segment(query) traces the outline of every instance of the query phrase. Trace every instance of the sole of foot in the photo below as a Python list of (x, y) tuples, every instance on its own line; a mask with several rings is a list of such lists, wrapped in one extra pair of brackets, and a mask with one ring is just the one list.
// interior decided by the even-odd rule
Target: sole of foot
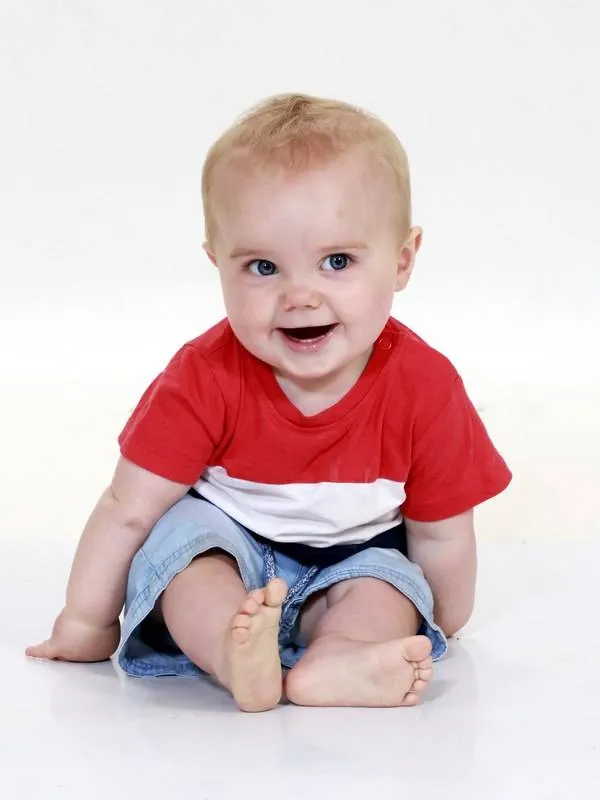
[(363, 643), (340, 637), (325, 637), (312, 645), (303, 659), (287, 676), (285, 689), (288, 699), (294, 704), (312, 706), (393, 707), (416, 705), (432, 676), (431, 642), (425, 636), (414, 636), (381, 643)]
[(224, 682), (232, 694), (239, 708), (248, 712), (259, 712), (272, 709), (280, 702), (282, 691), (282, 676), (278, 640), (281, 609), (287, 593), (287, 586), (283, 580), (275, 578), (263, 588), (249, 593), (237, 614), (233, 618), (226, 634), (223, 662)]

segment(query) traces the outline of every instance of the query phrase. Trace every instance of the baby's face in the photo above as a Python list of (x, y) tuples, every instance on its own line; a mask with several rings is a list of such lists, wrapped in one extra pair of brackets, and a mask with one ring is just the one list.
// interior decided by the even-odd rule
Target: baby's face
[(210, 256), (219, 268), (228, 319), (238, 339), (254, 356), (273, 366), (277, 376), (312, 388), (356, 366), (356, 379), (363, 369), (373, 345), (389, 317), (394, 293), (406, 285), (421, 235), (416, 228), (401, 242), (393, 206), (394, 196), (387, 180), (356, 154), (299, 174), (233, 170), (222, 176), (215, 199), (217, 231)]

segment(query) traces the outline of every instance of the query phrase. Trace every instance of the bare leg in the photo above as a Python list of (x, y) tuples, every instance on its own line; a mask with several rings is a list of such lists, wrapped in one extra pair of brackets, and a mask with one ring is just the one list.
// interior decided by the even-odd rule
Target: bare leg
[(306, 607), (301, 622), (301, 629), (308, 639), (309, 647), (304, 657), (286, 678), (286, 693), (291, 702), (301, 705), (340, 706), (399, 706), (414, 705), (432, 676), (431, 644), (426, 636), (415, 636), (420, 624), (419, 615), (412, 603), (391, 585), (373, 578), (360, 578), (336, 584)]
[(287, 589), (283, 581), (275, 579), (262, 589), (247, 593), (241, 579), (234, 559), (221, 552), (214, 552), (208, 555), (199, 557), (173, 579), (163, 594), (160, 607), (166, 626), (177, 645), (193, 663), (212, 675), (231, 692), (238, 706), (244, 711), (263, 711), (275, 707), (281, 698), (282, 680), (278, 646), (279, 623), (281, 608)]

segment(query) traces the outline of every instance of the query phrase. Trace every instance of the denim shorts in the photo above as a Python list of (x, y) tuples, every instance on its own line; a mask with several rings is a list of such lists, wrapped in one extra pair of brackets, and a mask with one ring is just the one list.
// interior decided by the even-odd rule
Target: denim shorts
[(433, 659), (440, 659), (447, 650), (446, 638), (433, 619), (433, 596), (421, 570), (396, 548), (368, 547), (336, 563), (326, 566), (308, 566), (277, 550), (276, 542), (269, 546), (210, 502), (187, 495), (175, 504), (157, 523), (143, 546), (134, 557), (129, 574), (121, 641), (116, 656), (119, 666), (129, 675), (137, 677), (178, 676), (198, 676), (204, 673), (182, 653), (157, 615), (151, 613), (160, 597), (172, 579), (189, 565), (195, 557), (214, 549), (225, 551), (236, 560), (242, 580), (247, 592), (262, 587), (274, 576), (282, 577), (290, 588), (282, 609), (279, 638), (281, 664), (285, 668), (293, 668), (305, 652), (307, 645), (299, 631), (299, 613), (310, 596), (342, 581), (362, 577), (373, 577), (389, 583), (412, 601), (422, 618), (421, 632), (431, 640)]

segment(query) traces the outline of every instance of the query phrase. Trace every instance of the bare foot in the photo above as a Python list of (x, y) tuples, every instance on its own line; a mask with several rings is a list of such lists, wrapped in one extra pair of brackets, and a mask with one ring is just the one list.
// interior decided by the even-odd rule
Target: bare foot
[(250, 592), (238, 613), (234, 616), (226, 634), (221, 668), (216, 676), (231, 692), (240, 710), (251, 712), (266, 711), (276, 706), (280, 701), (282, 692), (282, 675), (278, 644), (279, 624), (282, 604), (287, 594), (287, 586), (283, 580), (275, 578), (263, 588)]
[(338, 636), (326, 636), (313, 643), (302, 660), (287, 676), (286, 691), (289, 700), (297, 705), (320, 706), (388, 707), (411, 706), (417, 704), (419, 694), (425, 689), (433, 673), (430, 640), (422, 635), (380, 643), (365, 643)]

